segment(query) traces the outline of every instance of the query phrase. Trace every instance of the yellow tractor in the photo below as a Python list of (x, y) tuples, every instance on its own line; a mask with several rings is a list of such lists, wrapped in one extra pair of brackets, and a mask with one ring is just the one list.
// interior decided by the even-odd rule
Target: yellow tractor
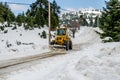
[(56, 31), (55, 38), (56, 39), (52, 40), (51, 45), (53, 45), (55, 47), (62, 47), (66, 49), (67, 50), (71, 50), (72, 48), (72, 43), (71, 39), (68, 34), (68, 31), (66, 27), (61, 27), (63, 28), (57, 28)]

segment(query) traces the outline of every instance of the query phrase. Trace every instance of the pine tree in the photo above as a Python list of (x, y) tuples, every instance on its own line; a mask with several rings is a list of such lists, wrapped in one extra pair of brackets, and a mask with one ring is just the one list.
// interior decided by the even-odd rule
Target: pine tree
[(85, 14), (84, 17), (82, 14), (80, 17), (80, 21), (82, 26), (88, 26), (88, 22), (87, 22)]
[(59, 27), (59, 19), (58, 15), (60, 12), (60, 8), (57, 4), (55, 0), (53, 0), (53, 3), (51, 5), (51, 29), (54, 30), (58, 25)]
[(44, 26), (46, 21), (45, 20), (45, 19), (41, 13), (42, 12), (38, 9), (37, 8), (35, 19), (35, 24), (39, 25), (38, 26), (39, 29), (41, 25), (42, 28)]
[(25, 29), (29, 29), (30, 30), (34, 29), (34, 19), (35, 21), (34, 17), (30, 16), (27, 16), (26, 20), (27, 22), (27, 26), (25, 26)]
[(15, 20), (15, 16), (11, 10), (10, 10), (8, 5), (6, 4), (8, 3), (2, 4), (4, 3), (0, 3), (0, 22), (5, 22), (3, 21), (11, 22)]
[[(32, 3), (33, 4), (29, 7), (32, 9), (28, 10), (27, 9), (26, 16), (27, 17), (32, 17), (36, 20), (33, 21), (33, 25), (36, 27), (37, 24), (40, 28), (40, 26), (43, 27), (45, 26), (43, 25), (48, 25), (48, 0), (36, 0), (36, 2)], [(50, 3), (51, 5), (51, 24), (52, 28), (54, 28), (58, 26), (59, 24), (59, 19), (58, 15), (60, 12), (59, 8), (60, 10), (60, 8), (55, 1), (55, 0), (52, 2), (54, 3)]]
[(39, 25), (37, 26), (41, 26), (41, 15), (39, 9), (37, 9), (35, 19), (35, 23)]
[(4, 22), (4, 18), (3, 17), (5, 9), (2, 3), (0, 3), (0, 22)]
[(92, 16), (90, 17), (89, 18), (90, 21), (89, 26), (93, 26), (93, 20)]
[(95, 19), (93, 27), (99, 27), (97, 26), (98, 22), (98, 16), (96, 16)]
[(47, 22), (48, 18), (48, 1), (46, 0), (38, 0), (34, 3), (32, 3), (31, 7), (30, 5), (31, 9), (32, 10), (28, 10), (26, 14), (29, 14), (29, 16), (34, 17), (35, 17), (35, 22), (32, 24), (36, 25), (36, 24), (41, 26), (42, 28), (46, 23), (47, 25), (48, 20)]
[(43, 31), (41, 37), (45, 38), (43, 39), (47, 38), (47, 35), (45, 31)]
[(18, 15), (16, 18), (16, 22), (17, 22), (19, 26), (21, 26), (23, 21), (22, 16), (23, 15), (19, 14)]
[(110, 37), (110, 39), (109, 40), (105, 40), (105, 42), (108, 41), (106, 42), (116, 41), (114, 42), (120, 41), (120, 1), (118, 0), (111, 0), (107, 2), (106, 3), (106, 8), (103, 8), (104, 11), (102, 12), (102, 16), (100, 20), (100, 28), (105, 32), (101, 34), (101, 38)]

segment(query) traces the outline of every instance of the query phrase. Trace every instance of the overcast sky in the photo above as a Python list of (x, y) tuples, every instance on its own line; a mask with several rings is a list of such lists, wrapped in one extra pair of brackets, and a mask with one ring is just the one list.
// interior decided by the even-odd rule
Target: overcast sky
[[(79, 10), (81, 8), (90, 8), (90, 7), (98, 9), (103, 9), (101, 8), (105, 7), (105, 1), (107, 0), (56, 0), (57, 4), (62, 8), (65, 9), (75, 10)], [(16, 14), (20, 13), (27, 10), (29, 7), (30, 6), (22, 5), (11, 4), (9, 5), (12, 11)], [(0, 0), (0, 2), (14, 2), (19, 3), (17, 2), (22, 3), (26, 3), (30, 4), (36, 1), (37, 0)], [(51, 2), (54, 0), (49, 0)]]

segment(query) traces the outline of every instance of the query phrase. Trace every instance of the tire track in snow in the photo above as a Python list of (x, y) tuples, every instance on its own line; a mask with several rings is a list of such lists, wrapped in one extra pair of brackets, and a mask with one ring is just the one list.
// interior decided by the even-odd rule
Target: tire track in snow
[(59, 51), (61, 50), (54, 50), (56, 51), (52, 51), (40, 54), (28, 56), (26, 57), (22, 57), (18, 58), (10, 59), (4, 61), (0, 61), (0, 69), (6, 68), (12, 66), (20, 64), (25, 63), (36, 60), (45, 58), (53, 56), (62, 54), (67, 53), (63, 50)]
[[(15, 66), (19, 65), (17, 66), (22, 65), (22, 67), (19, 68), (18, 69), (23, 68), (27, 66), (24, 66), (25, 65), (28, 63), (29, 64), (33, 61), (40, 60), (41, 59), (45, 59), (51, 57), (53, 57), (57, 55), (69, 54), (83, 49), (83, 44), (77, 44), (73, 46), (73, 50), (66, 51), (65, 49), (53, 49), (52, 51), (40, 54), (30, 56), (17, 58), (13, 59), (11, 59), (4, 61), (0, 61), (0, 75), (5, 73), (12, 72), (10, 70), (11, 68), (16, 68), (16, 69), (13, 70), (16, 70), (17, 68), (15, 67)], [(86, 47), (88, 45), (87, 43)]]

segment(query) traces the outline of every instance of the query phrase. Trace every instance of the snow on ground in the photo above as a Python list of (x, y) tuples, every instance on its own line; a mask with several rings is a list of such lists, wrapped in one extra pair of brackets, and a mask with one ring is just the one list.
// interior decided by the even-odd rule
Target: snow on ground
[(12, 30), (11, 26), (5, 29), (9, 31), (5, 34), (3, 33), (5, 32), (0, 31), (0, 60), (13, 58), (25, 56), (37, 54), (47, 52), (50, 50), (46, 47), (48, 47), (48, 40), (46, 39), (40, 38), (40, 35), (37, 35), (40, 33), (41, 35), (43, 30), (47, 31), (47, 28), (43, 29), (26, 30), (24, 30), (22, 26), (20, 27), (16, 28), (18, 29)]
[[(100, 37), (99, 39), (99, 35), (94, 32), (94, 30), (99, 30), (95, 28), (95, 29), (87, 27), (82, 27), (81, 30), (76, 33), (76, 37), (77, 38), (73, 39), (74, 44), (79, 44), (80, 48), (84, 46), (85, 47), (77, 51), (68, 51), (67, 54), (63, 55), (60, 55), (44, 59), (40, 60), (38, 64), (16, 71), (6, 74), (3, 75), (5, 76), (0, 77), (0, 80), (120, 80), (120, 42), (106, 43), (102, 43)], [(83, 45), (85, 44), (86, 46)], [(74, 42), (75, 41), (77, 42)], [(89, 45), (86, 45), (87, 44)]]
[(97, 42), (101, 42), (101, 40), (98, 34), (97, 35), (95, 31), (99, 31), (99, 32), (101, 31), (97, 28), (87, 27), (81, 27), (81, 29), (77, 32), (76, 33), (76, 37), (77, 38), (73, 39), (73, 43), (76, 44), (81, 44), (88, 43), (86, 44), (91, 43), (92, 43), (92, 44)]

